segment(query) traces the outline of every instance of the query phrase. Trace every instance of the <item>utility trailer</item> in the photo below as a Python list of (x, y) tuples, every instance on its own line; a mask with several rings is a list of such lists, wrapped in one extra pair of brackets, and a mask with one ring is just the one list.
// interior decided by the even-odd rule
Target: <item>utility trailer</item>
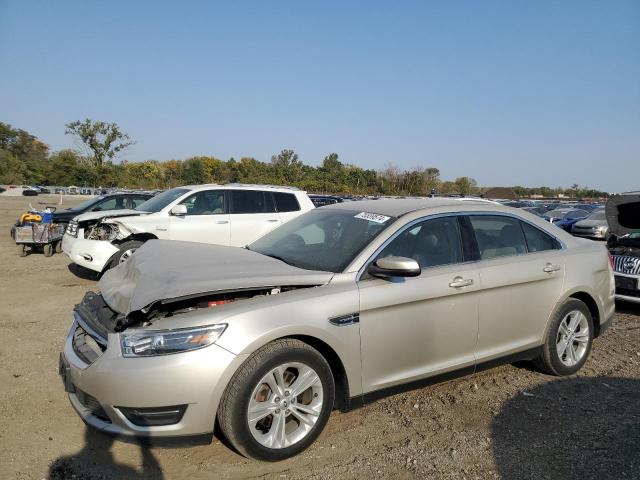
[(32, 223), (28, 225), (15, 227), (15, 241), (19, 248), (19, 254), (22, 258), (34, 250), (42, 248), (45, 256), (49, 257), (55, 253), (61, 253), (61, 241), (64, 234), (66, 226), (65, 224), (43, 223)]

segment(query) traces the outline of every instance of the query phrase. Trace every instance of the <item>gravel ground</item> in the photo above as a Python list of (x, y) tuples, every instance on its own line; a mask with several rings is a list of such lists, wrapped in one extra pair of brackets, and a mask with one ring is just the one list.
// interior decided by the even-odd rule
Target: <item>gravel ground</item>
[(302, 478), (325, 479), (375, 478), (564, 479), (640, 478), (640, 307), (620, 303), (613, 327), (595, 342), (591, 357), (578, 376), (561, 380), (538, 373), (525, 364), (509, 365), (455, 381), (393, 396), (349, 413), (334, 412), (324, 433), (311, 448), (296, 458), (275, 464), (254, 462), (241, 457), (217, 440), (208, 445), (183, 448), (150, 448), (123, 442), (87, 429), (69, 404), (57, 374), (57, 359), (70, 323), (71, 306), (80, 300), (84, 292), (95, 288), (95, 278), (88, 272), (70, 268), (65, 256), (34, 254), (21, 259), (8, 233), (16, 217), (31, 203), (57, 200), (56, 196), (32, 198), (0, 196), (0, 336), (2, 340), (0, 382), (0, 477), (21, 479), (64, 478), (86, 479), (115, 478)]

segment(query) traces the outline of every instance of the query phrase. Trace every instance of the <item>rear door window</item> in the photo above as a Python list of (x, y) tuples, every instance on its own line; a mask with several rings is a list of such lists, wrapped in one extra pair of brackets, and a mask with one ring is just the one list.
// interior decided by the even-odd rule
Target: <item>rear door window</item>
[(290, 193), (274, 192), (273, 195), (276, 204), (277, 212), (287, 212), (298, 211), (300, 210), (300, 206), (297, 199), (295, 195)]
[(477, 216), (469, 216), (476, 238), (481, 260), (517, 255), (527, 253), (527, 246), (523, 230), (520, 221), (511, 217), (487, 215)]
[(125, 203), (126, 198), (123, 196), (119, 196), (117, 197), (112, 197), (107, 199), (99, 204), (93, 208), (93, 211), (104, 211), (124, 209), (126, 208), (126, 201)]
[(522, 222), (522, 226), (524, 233), (527, 246), (529, 252), (534, 252), (559, 249), (561, 244), (553, 237), (539, 229), (525, 222)]
[(275, 208), (270, 193), (256, 190), (233, 190), (230, 192), (231, 196), (231, 214), (247, 214), (270, 213), (275, 212)]
[(137, 196), (134, 196), (130, 197), (131, 206), (127, 208), (135, 208), (143, 203), (149, 199), (149, 197)]

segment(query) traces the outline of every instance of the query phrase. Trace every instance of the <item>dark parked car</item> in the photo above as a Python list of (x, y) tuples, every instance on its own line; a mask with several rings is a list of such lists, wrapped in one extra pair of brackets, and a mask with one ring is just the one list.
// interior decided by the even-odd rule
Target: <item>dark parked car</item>
[(546, 208), (542, 207), (525, 207), (521, 209), (523, 210), (532, 213), (538, 216), (542, 216), (547, 212)]
[(559, 208), (546, 213), (543, 218), (566, 231), (571, 232), (572, 225), (586, 217), (590, 214), (585, 210), (573, 208)]
[[(81, 214), (92, 211), (103, 211), (133, 209), (155, 195), (147, 192), (128, 192), (126, 193), (116, 193), (92, 198), (73, 207), (62, 210), (57, 210), (53, 212), (53, 223), (68, 223), (75, 217)], [(20, 220), (18, 220), (11, 230), (11, 237), (15, 239), (15, 227), (21, 225)], [(37, 195), (37, 191), (33, 190), (34, 194), (28, 195)], [(23, 196), (27, 190), (23, 190)]]
[(35, 189), (31, 188), (26, 188), (22, 191), (22, 195), (25, 196), (37, 196), (39, 193), (39, 191)]
[(153, 194), (145, 192), (128, 192), (126, 193), (115, 193), (92, 198), (73, 207), (63, 210), (56, 210), (53, 214), (53, 219), (54, 223), (67, 223), (77, 216), (84, 213), (92, 211), (105, 211), (114, 210), (133, 209), (153, 196)]
[(324, 206), (344, 202), (343, 198), (336, 196), (328, 195), (324, 195), (308, 194), (309, 197), (316, 208)]
[(533, 207), (535, 203), (528, 201), (508, 201), (506, 202), (500, 202), (505, 206), (515, 208)]

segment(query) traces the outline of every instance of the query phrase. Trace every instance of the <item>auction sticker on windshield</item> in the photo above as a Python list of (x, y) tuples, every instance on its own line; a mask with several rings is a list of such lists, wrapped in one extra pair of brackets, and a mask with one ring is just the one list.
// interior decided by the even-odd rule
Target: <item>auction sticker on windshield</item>
[(362, 212), (354, 216), (356, 218), (362, 219), (370, 221), (381, 224), (384, 223), (392, 217), (376, 214), (374, 213)]

